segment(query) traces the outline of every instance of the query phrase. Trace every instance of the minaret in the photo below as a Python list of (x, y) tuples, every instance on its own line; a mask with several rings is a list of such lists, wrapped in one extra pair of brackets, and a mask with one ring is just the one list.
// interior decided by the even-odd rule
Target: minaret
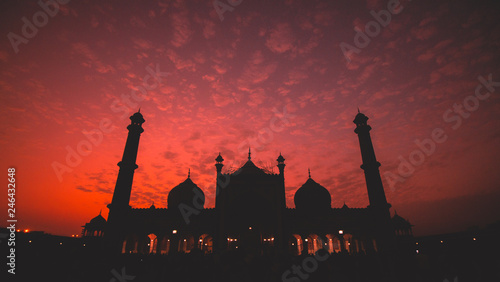
[(286, 211), (286, 203), (285, 188), (284, 169), (286, 165), (284, 164), (285, 159), (280, 152), (280, 154), (277, 159), (277, 166), (279, 170), (280, 184), (278, 197), (276, 197), (278, 202), (278, 207), (281, 207), (276, 211), (278, 212), (276, 226), (277, 226), (276, 241), (277, 246), (283, 251), (287, 250), (287, 241), (284, 236), (285, 232), (284, 215)]
[(221, 195), (222, 183), (221, 174), (222, 176), (221, 170), (222, 172), (222, 167), (224, 166), (223, 162), (224, 160), (219, 151), (219, 154), (215, 160), (216, 162), (215, 166), (216, 166), (217, 173), (216, 186), (216, 208), (218, 208), (219, 204), (217, 200), (219, 199)]
[(363, 164), (360, 166), (364, 171), (368, 194), (370, 204), (368, 208), (370, 210), (373, 217), (373, 222), (376, 234), (374, 234), (378, 245), (381, 250), (391, 253), (394, 249), (394, 231), (391, 222), (390, 210), (391, 205), (387, 203), (385, 194), (379, 170), (380, 164), (376, 159), (374, 150), (370, 134), (371, 127), (367, 123), (368, 117), (361, 113), (360, 113), (358, 108), (358, 113), (353, 121), (356, 125), (356, 129), (354, 131), (358, 136), (361, 152)]
[(353, 121), (356, 125), (356, 129), (354, 131), (358, 136), (361, 152), (363, 165), (362, 163), (361, 167), (364, 171), (368, 193), (369, 201), (371, 207), (385, 208), (389, 208), (385, 195), (379, 170), (380, 164), (376, 159), (374, 150), (370, 134), (371, 127), (367, 123), (368, 117), (361, 113), (360, 113), (358, 108), (358, 113)]
[(281, 178), (281, 188), (279, 200), (280, 201), (279, 204), (283, 209), (286, 209), (286, 205), (285, 188), (284, 171), (285, 165), (286, 167), (285, 162), (284, 164), (285, 158), (281, 155), (281, 151), (280, 154), (278, 158), (277, 157), (277, 162), (278, 162), (277, 166), (279, 170), (279, 175)]
[(127, 128), (129, 132), (126, 143), (122, 159), (117, 165), (120, 167), (111, 204), (112, 207), (128, 207), (131, 194), (134, 172), (138, 167), (136, 163), (140, 136), (143, 131), (142, 125), (145, 121), (141, 113), (138, 112), (130, 117), (131, 123)]
[(107, 243), (113, 253), (119, 251), (120, 245), (123, 239), (123, 229), (125, 224), (126, 224), (128, 213), (130, 209), (129, 203), (131, 194), (134, 172), (138, 167), (136, 163), (140, 136), (143, 131), (142, 125), (145, 121), (139, 109), (139, 111), (130, 117), (131, 123), (127, 128), (129, 132), (126, 143), (122, 159), (118, 164), (120, 168), (118, 174), (113, 196), (111, 204), (108, 205), (109, 210), (107, 232), (106, 231)]
[(225, 218), (223, 212), (223, 207), (224, 201), (222, 200), (223, 196), (223, 190), (227, 184), (226, 180), (223, 176), (221, 171), (224, 165), (223, 162), (224, 160), (219, 151), (219, 155), (215, 159), (216, 163), (215, 165), (217, 173), (216, 180), (216, 202), (215, 206), (216, 216), (218, 223), (215, 236), (214, 245), (214, 249), (219, 250), (224, 250), (227, 246), (226, 235), (223, 231), (225, 226), (224, 221)]

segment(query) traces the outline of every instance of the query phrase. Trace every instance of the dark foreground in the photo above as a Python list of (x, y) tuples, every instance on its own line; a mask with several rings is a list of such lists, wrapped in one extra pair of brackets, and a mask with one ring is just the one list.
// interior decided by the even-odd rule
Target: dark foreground
[[(20, 234), (17, 239), (15, 275), (8, 274), (6, 268), (2, 267), (1, 281), (86, 281), (124, 282), (161, 281), (282, 281), (288, 282), (312, 281), (421, 281), (429, 282), (500, 281), (500, 262), (498, 233), (487, 235), (462, 234), (450, 236), (438, 236), (415, 239), (413, 250), (392, 258), (379, 254), (331, 254), (321, 251), (316, 255), (291, 256), (275, 254), (263, 256), (239, 252), (227, 252), (205, 255), (195, 250), (191, 254), (161, 255), (142, 255), (134, 254), (111, 257), (104, 256), (98, 245), (78, 238), (69, 238), (40, 234), (36, 235)], [(2, 255), (7, 252), (6, 246), (2, 243)]]

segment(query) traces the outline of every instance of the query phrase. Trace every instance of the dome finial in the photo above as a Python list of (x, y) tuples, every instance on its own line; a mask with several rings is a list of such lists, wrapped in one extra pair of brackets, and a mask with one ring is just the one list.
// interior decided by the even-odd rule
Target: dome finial
[(225, 160), (222, 158), (220, 151), (216, 159), (214, 160), (218, 163), (221, 163)]
[(190, 178), (190, 167), (188, 170), (188, 178)]
[(251, 159), (251, 149), (249, 146), (248, 158), (249, 162)]
[(102, 210), (101, 208), (99, 215), (101, 215), (102, 211)]
[(141, 107), (139, 107), (138, 112), (139, 113), (140, 113)]
[(311, 178), (311, 173), (309, 167), (308, 170), (308, 177)]

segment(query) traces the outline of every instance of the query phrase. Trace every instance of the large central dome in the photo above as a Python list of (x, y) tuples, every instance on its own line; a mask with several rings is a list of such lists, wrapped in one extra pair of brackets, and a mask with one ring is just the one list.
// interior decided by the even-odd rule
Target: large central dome
[(322, 211), (326, 210), (331, 209), (331, 196), (328, 190), (324, 187), (319, 184), (309, 177), (309, 178), (296, 192), (294, 196), (294, 202), (297, 210), (310, 211)]
[(193, 207), (193, 200), (196, 199), (197, 204), (201, 204), (199, 200), (201, 194), (202, 206), (204, 206), (205, 200), (205, 196), (202, 190), (191, 180), (189, 176), (186, 180), (175, 187), (170, 191), (167, 200), (169, 209), (178, 209), (178, 206), (182, 203), (189, 206)]

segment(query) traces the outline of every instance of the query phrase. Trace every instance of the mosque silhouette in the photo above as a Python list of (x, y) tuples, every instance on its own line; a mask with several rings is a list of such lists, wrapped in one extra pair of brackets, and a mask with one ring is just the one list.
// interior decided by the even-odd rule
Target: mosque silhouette
[(108, 252), (115, 254), (125, 253), (152, 254), (168, 254), (198, 252), (207, 254), (233, 250), (264, 255), (278, 252), (291, 255), (313, 254), (322, 248), (330, 253), (346, 253), (351, 254), (364, 253), (393, 252), (399, 242), (412, 240), (412, 225), (396, 213), (391, 219), (391, 205), (387, 202), (379, 171), (380, 164), (376, 158), (370, 135), (371, 128), (367, 123), (368, 117), (358, 111), (354, 121), (356, 127), (354, 131), (358, 136), (362, 158), (361, 168), (364, 172), (370, 205), (365, 208), (350, 208), (345, 204), (339, 208), (331, 208), (331, 196), (328, 190), (313, 179), (310, 174), (307, 180), (294, 194), (295, 208), (287, 208), (285, 200), (285, 158), (280, 154), (276, 160), (279, 173), (273, 173), (258, 167), (252, 162), (250, 149), (245, 165), (233, 172), (223, 173), (224, 159), (220, 153), (214, 160), (217, 174), (215, 208), (204, 208), (205, 198), (203, 191), (193, 182), (189, 172), (186, 180), (172, 189), (168, 196), (168, 208), (157, 208), (154, 204), (149, 208), (134, 208), (129, 205), (132, 188), (140, 137), (144, 130), (142, 126), (145, 120), (140, 111), (130, 117), (131, 122), (122, 160), (118, 163), (119, 171), (107, 221), (100, 214), (83, 226), (83, 237), (102, 239)]

